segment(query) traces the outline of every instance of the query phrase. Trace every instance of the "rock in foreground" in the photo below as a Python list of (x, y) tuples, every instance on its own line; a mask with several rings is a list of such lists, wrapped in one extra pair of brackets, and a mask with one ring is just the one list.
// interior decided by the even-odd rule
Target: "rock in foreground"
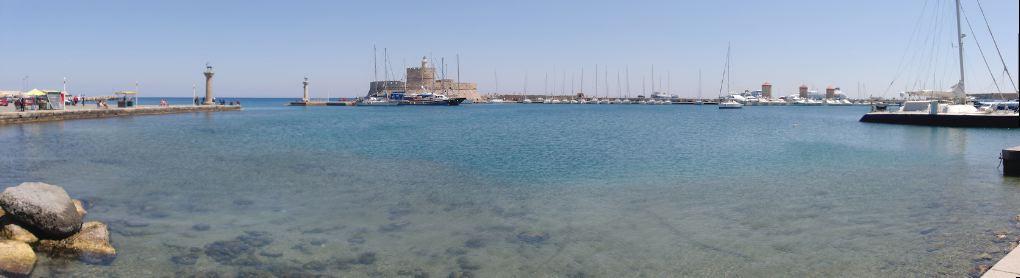
[(0, 240), (0, 277), (27, 277), (32, 271), (36, 262), (37, 258), (31, 247), (27, 244), (22, 242), (7, 240)]
[(12, 223), (5, 223), (5, 221), (0, 220), (0, 240), (11, 240), (31, 244), (37, 242), (38, 238), (29, 231), (16, 224)]
[(75, 257), (87, 263), (96, 264), (110, 264), (116, 257), (116, 251), (109, 241), (109, 232), (106, 224), (96, 221), (91, 221), (83, 224), (80, 232), (62, 240), (41, 240), (37, 247), (39, 251), (48, 253), (56, 256)]
[(87, 212), (84, 208), (83, 204), (80, 200), (74, 199), (72, 201), (77, 213), (82, 217), (84, 217), (87, 213)]
[(10, 217), (19, 222), (25, 224), (27, 229), (35, 231), (37, 236), (44, 238), (62, 239), (71, 236), (80, 230), (82, 223), (82, 217), (77, 210), (75, 205), (64, 189), (58, 186), (36, 182), (26, 182), (14, 187), (6, 188), (0, 196), (0, 205)]

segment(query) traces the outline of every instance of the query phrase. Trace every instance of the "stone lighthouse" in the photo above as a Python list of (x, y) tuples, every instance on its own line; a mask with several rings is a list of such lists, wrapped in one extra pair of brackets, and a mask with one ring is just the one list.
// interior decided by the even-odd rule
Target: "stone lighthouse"
[(303, 99), (302, 97), (303, 102), (308, 102), (309, 100), (308, 86), (309, 82), (307, 77), (304, 77), (303, 86)]
[(213, 99), (212, 86), (211, 80), (214, 75), (213, 67), (207, 64), (204, 74), (206, 78), (206, 94), (205, 98), (204, 105), (214, 105), (215, 103)]

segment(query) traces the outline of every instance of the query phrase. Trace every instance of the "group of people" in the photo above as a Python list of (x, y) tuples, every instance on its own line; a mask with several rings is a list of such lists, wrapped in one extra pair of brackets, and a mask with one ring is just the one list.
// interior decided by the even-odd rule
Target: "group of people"
[(48, 109), (49, 105), (48, 101), (44, 98), (16, 98), (13, 103), (17, 111), (25, 111), (31, 108), (34, 110), (41, 110)]
[[(241, 105), (241, 101), (231, 101), (229, 102), (225, 100), (221, 99), (213, 98), (213, 103), (215, 103), (219, 105)], [(205, 103), (206, 98), (202, 97), (203, 98), (195, 97), (193, 101), (195, 105), (201, 105), (201, 104)]]

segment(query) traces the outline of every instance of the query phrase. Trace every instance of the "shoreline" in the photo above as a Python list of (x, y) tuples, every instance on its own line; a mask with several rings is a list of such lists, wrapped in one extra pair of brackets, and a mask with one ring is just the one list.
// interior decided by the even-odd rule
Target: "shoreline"
[(981, 277), (986, 278), (1009, 277), (1020, 277), (1020, 248), (1015, 248), (1006, 255), (985, 272), (983, 273)]
[(0, 113), (0, 126), (7, 125), (41, 122), (71, 120), (105, 118), (142, 115), (154, 115), (184, 113), (203, 112), (240, 111), (243, 106), (227, 106), (221, 105), (199, 106), (143, 106), (135, 108), (82, 109), (64, 110), (51, 110), (16, 112), (6, 112)]

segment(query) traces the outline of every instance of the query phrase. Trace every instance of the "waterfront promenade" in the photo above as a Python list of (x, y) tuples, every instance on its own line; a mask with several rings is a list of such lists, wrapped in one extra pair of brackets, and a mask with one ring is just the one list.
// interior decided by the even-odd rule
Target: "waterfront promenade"
[(982, 278), (999, 278), (1006, 277), (1011, 278), (1016, 277), (1020, 277), (1020, 248), (1014, 248), (1014, 249), (982, 275)]
[(212, 105), (194, 106), (190, 105), (170, 106), (143, 106), (128, 108), (97, 108), (93, 106), (69, 106), (64, 110), (33, 110), (21, 112), (16, 111), (13, 105), (5, 107), (0, 107), (0, 125), (29, 123), (38, 122), (68, 120), (103, 118), (140, 115), (151, 115), (181, 113), (202, 112), (236, 111), (241, 110), (241, 106), (237, 105)]

